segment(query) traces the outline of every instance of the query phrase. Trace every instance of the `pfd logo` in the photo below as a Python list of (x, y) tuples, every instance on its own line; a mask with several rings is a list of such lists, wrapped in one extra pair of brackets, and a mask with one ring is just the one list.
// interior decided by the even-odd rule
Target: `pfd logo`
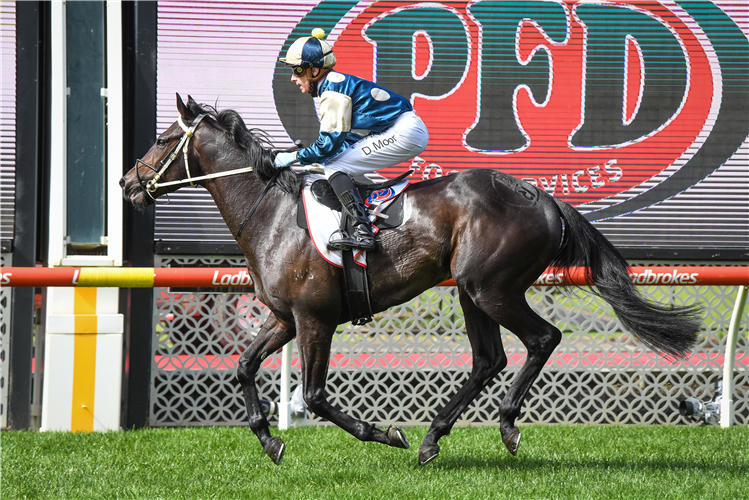
[[(729, 158), (749, 135), (749, 121), (745, 117), (749, 88), (749, 61), (736, 54), (749, 52), (749, 41), (728, 13), (708, 2), (640, 0), (525, 2), (520, 10), (515, 2), (480, 1), (394, 2), (321, 1), (296, 27), (284, 47), (318, 26), (335, 35), (329, 37), (338, 58), (337, 71), (359, 75), (407, 97), (430, 131), (429, 147), (419, 157), (436, 172), (452, 172), (478, 167), (496, 168), (528, 182), (574, 205), (596, 202), (596, 207), (611, 207), (623, 213), (638, 203), (651, 204), (673, 195), (702, 180)], [(310, 107), (296, 88), (284, 91), (283, 80), (288, 80), (288, 69), (279, 64), (274, 89), (280, 116), (292, 138), (300, 135), (298, 111)], [(383, 173), (393, 176), (409, 168), (404, 164)]]

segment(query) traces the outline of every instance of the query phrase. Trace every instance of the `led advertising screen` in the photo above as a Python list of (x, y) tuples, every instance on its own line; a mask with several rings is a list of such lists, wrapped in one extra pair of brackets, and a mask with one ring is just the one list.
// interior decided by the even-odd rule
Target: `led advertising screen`
[[(749, 4), (745, 1), (572, 1), (502, 1), (490, 0), (425, 2), (324, 0), (304, 2), (159, 2), (158, 97), (159, 131), (176, 119), (175, 92), (218, 107), (237, 109), (249, 126), (267, 131), (279, 147), (290, 146), (295, 139), (309, 145), (318, 135), (317, 103), (290, 81), (291, 70), (278, 62), (293, 41), (321, 27), (337, 57), (336, 71), (367, 78), (407, 98), (430, 130), (429, 146), (417, 159), (379, 172), (389, 178), (416, 166), (413, 182), (474, 168), (494, 168), (515, 176), (575, 206), (620, 248), (749, 249)], [(204, 190), (183, 190), (172, 196), (173, 203), (157, 208), (157, 238), (166, 241), (233, 241)]]

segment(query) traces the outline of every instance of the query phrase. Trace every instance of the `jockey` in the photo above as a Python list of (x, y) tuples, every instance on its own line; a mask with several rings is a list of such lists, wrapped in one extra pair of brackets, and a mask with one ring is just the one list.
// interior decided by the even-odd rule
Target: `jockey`
[(318, 28), (312, 31), (312, 37), (301, 37), (293, 43), (281, 61), (292, 68), (292, 81), (299, 86), (302, 93), (320, 98), (320, 134), (314, 144), (290, 153), (278, 153), (274, 164), (279, 169), (297, 162), (306, 165), (317, 163), (323, 165), (325, 174), (332, 188), (344, 207), (355, 218), (353, 235), (339, 230), (331, 236), (327, 248), (339, 250), (357, 249), (362, 250), (374, 250), (375, 243), (370, 221), (361, 198), (351, 178), (407, 161), (423, 152), (428, 143), (428, 131), (422, 120), (414, 113), (411, 103), (406, 99), (370, 81), (354, 76), (332, 71), (337, 59), (328, 43), (324, 41), (325, 32)]

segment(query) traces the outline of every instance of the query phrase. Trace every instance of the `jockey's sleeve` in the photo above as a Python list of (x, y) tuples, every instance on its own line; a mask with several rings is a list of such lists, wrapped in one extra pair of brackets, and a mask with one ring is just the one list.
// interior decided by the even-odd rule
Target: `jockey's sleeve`
[(297, 159), (301, 164), (323, 163), (348, 147), (345, 140), (351, 129), (353, 107), (351, 98), (344, 94), (332, 91), (326, 91), (321, 94), (320, 107), (320, 133), (318, 139), (311, 146), (298, 150)]

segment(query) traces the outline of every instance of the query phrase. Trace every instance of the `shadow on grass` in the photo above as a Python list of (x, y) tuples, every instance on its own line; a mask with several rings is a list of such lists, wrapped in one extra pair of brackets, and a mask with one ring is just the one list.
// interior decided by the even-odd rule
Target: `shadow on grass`
[(738, 466), (730, 464), (692, 462), (681, 460), (655, 459), (643, 459), (634, 461), (586, 459), (571, 459), (567, 460), (530, 458), (526, 459), (510, 457), (491, 457), (481, 458), (471, 456), (467, 457), (440, 457), (424, 466), (446, 471), (463, 470), (467, 468), (484, 469), (497, 469), (539, 472), (545, 470), (557, 472), (560, 467), (567, 470), (576, 469), (584, 469), (595, 470), (606, 469), (613, 472), (619, 471), (626, 472), (637, 470), (655, 473), (667, 471), (677, 471), (701, 473), (711, 472), (716, 473), (727, 473), (737, 476), (749, 477), (749, 466)]

